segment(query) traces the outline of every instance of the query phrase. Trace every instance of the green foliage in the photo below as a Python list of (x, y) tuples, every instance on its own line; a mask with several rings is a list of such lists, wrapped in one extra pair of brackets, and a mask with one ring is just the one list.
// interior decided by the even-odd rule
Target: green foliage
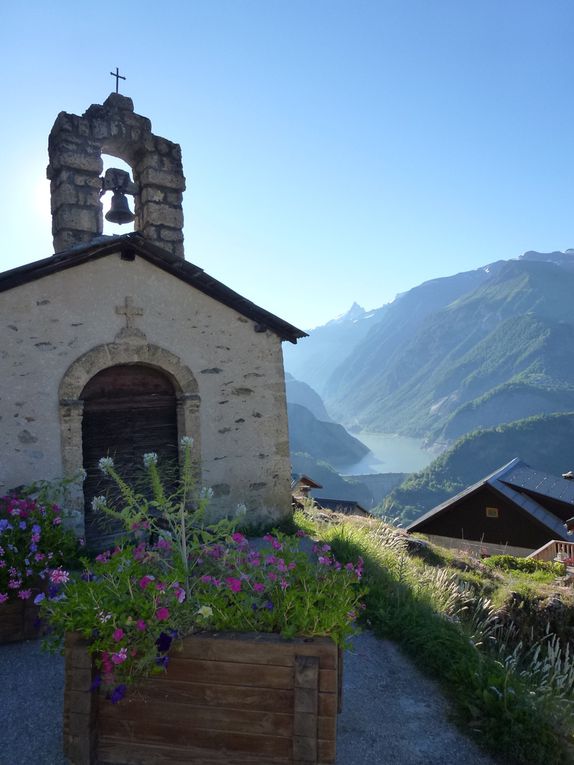
[(420, 558), (411, 558), (407, 553), (407, 541), (390, 527), (360, 526), (345, 522), (340, 526), (315, 529), (323, 538), (327, 538), (340, 558), (363, 556), (365, 563), (365, 578), (368, 588), (365, 617), (377, 633), (397, 641), (425, 671), (438, 677), (455, 702), (461, 723), (503, 762), (539, 765), (566, 763), (574, 729), (574, 666), (569, 651), (564, 649), (555, 638), (547, 638), (529, 649), (512, 641), (512, 627), (502, 629), (488, 601), (460, 584), (458, 573), (425, 564)]
[(204, 521), (209, 492), (197, 491), (187, 443), (181, 480), (171, 495), (161, 481), (156, 454), (143, 455), (149, 478), (152, 498), (137, 492), (117, 473), (110, 458), (100, 459), (100, 468), (115, 481), (124, 502), (120, 509), (108, 507), (103, 497), (96, 497), (93, 506), (122, 521), (128, 536), (113, 549), (98, 555), (94, 561), (83, 560), (85, 570), (66, 584), (59, 596), (42, 601), (43, 613), (52, 626), (47, 647), (58, 648), (66, 631), (79, 631), (90, 643), (90, 649), (113, 701), (118, 701), (125, 691), (125, 684), (142, 675), (166, 668), (169, 660), (167, 653), (172, 640), (200, 630), (215, 630), (279, 632), (287, 638), (297, 635), (330, 636), (342, 646), (353, 633), (363, 589), (359, 583), (362, 564), (342, 566), (333, 557), (327, 545), (315, 550), (318, 563), (299, 550), (299, 535), (291, 538), (279, 532), (264, 536), (264, 546), (251, 546), (243, 534), (234, 530), (239, 516), (209, 525)]
[(494, 555), (484, 560), (484, 564), (492, 568), (508, 571), (519, 572), (527, 574), (536, 574), (541, 573), (546, 575), (551, 579), (564, 576), (565, 572), (565, 566), (562, 562), (544, 561), (528, 558), (520, 558), (509, 555)]

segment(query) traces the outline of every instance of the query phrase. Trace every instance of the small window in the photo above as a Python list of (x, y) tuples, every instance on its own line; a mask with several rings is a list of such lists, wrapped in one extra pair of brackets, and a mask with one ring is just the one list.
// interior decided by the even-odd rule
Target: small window
[(491, 518), (499, 518), (499, 512), (498, 508), (492, 507), (486, 507), (486, 517)]

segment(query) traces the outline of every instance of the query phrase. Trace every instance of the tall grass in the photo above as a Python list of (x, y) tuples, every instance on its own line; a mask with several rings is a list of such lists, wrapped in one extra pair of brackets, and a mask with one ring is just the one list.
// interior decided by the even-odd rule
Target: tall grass
[(344, 522), (337, 525), (321, 526), (315, 530), (331, 544), (340, 560), (364, 558), (367, 587), (365, 619), (376, 633), (397, 641), (422, 669), (437, 678), (453, 701), (459, 721), (487, 749), (507, 763), (556, 765), (573, 762), (574, 700), (574, 665), (572, 655), (555, 636), (549, 635), (532, 647), (524, 648), (512, 625), (501, 625), (490, 601), (462, 583), (455, 574), (446, 569), (428, 566), (421, 560), (408, 555), (404, 536), (387, 525), (370, 526)]

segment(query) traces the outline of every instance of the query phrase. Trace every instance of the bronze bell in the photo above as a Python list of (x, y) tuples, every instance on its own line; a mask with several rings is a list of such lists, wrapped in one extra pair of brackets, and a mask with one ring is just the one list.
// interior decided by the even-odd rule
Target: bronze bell
[(135, 220), (135, 216), (130, 210), (128, 201), (124, 193), (118, 190), (114, 190), (110, 208), (108, 212), (106, 213), (105, 218), (112, 223), (123, 224), (131, 222)]

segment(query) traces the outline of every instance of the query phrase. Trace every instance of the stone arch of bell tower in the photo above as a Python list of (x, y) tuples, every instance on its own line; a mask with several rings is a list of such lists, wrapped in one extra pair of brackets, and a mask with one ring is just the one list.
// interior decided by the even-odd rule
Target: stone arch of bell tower
[(92, 105), (82, 116), (61, 112), (57, 117), (49, 137), (49, 161), (47, 176), (51, 183), (52, 232), (55, 252), (92, 240), (103, 233), (103, 217), (100, 199), (103, 166), (101, 154), (109, 154), (125, 161), (131, 168), (134, 182), (135, 228), (149, 241), (183, 258), (183, 224), (182, 197), (185, 186), (180, 146), (152, 133), (150, 120), (135, 113), (132, 99), (113, 92), (102, 105)]

